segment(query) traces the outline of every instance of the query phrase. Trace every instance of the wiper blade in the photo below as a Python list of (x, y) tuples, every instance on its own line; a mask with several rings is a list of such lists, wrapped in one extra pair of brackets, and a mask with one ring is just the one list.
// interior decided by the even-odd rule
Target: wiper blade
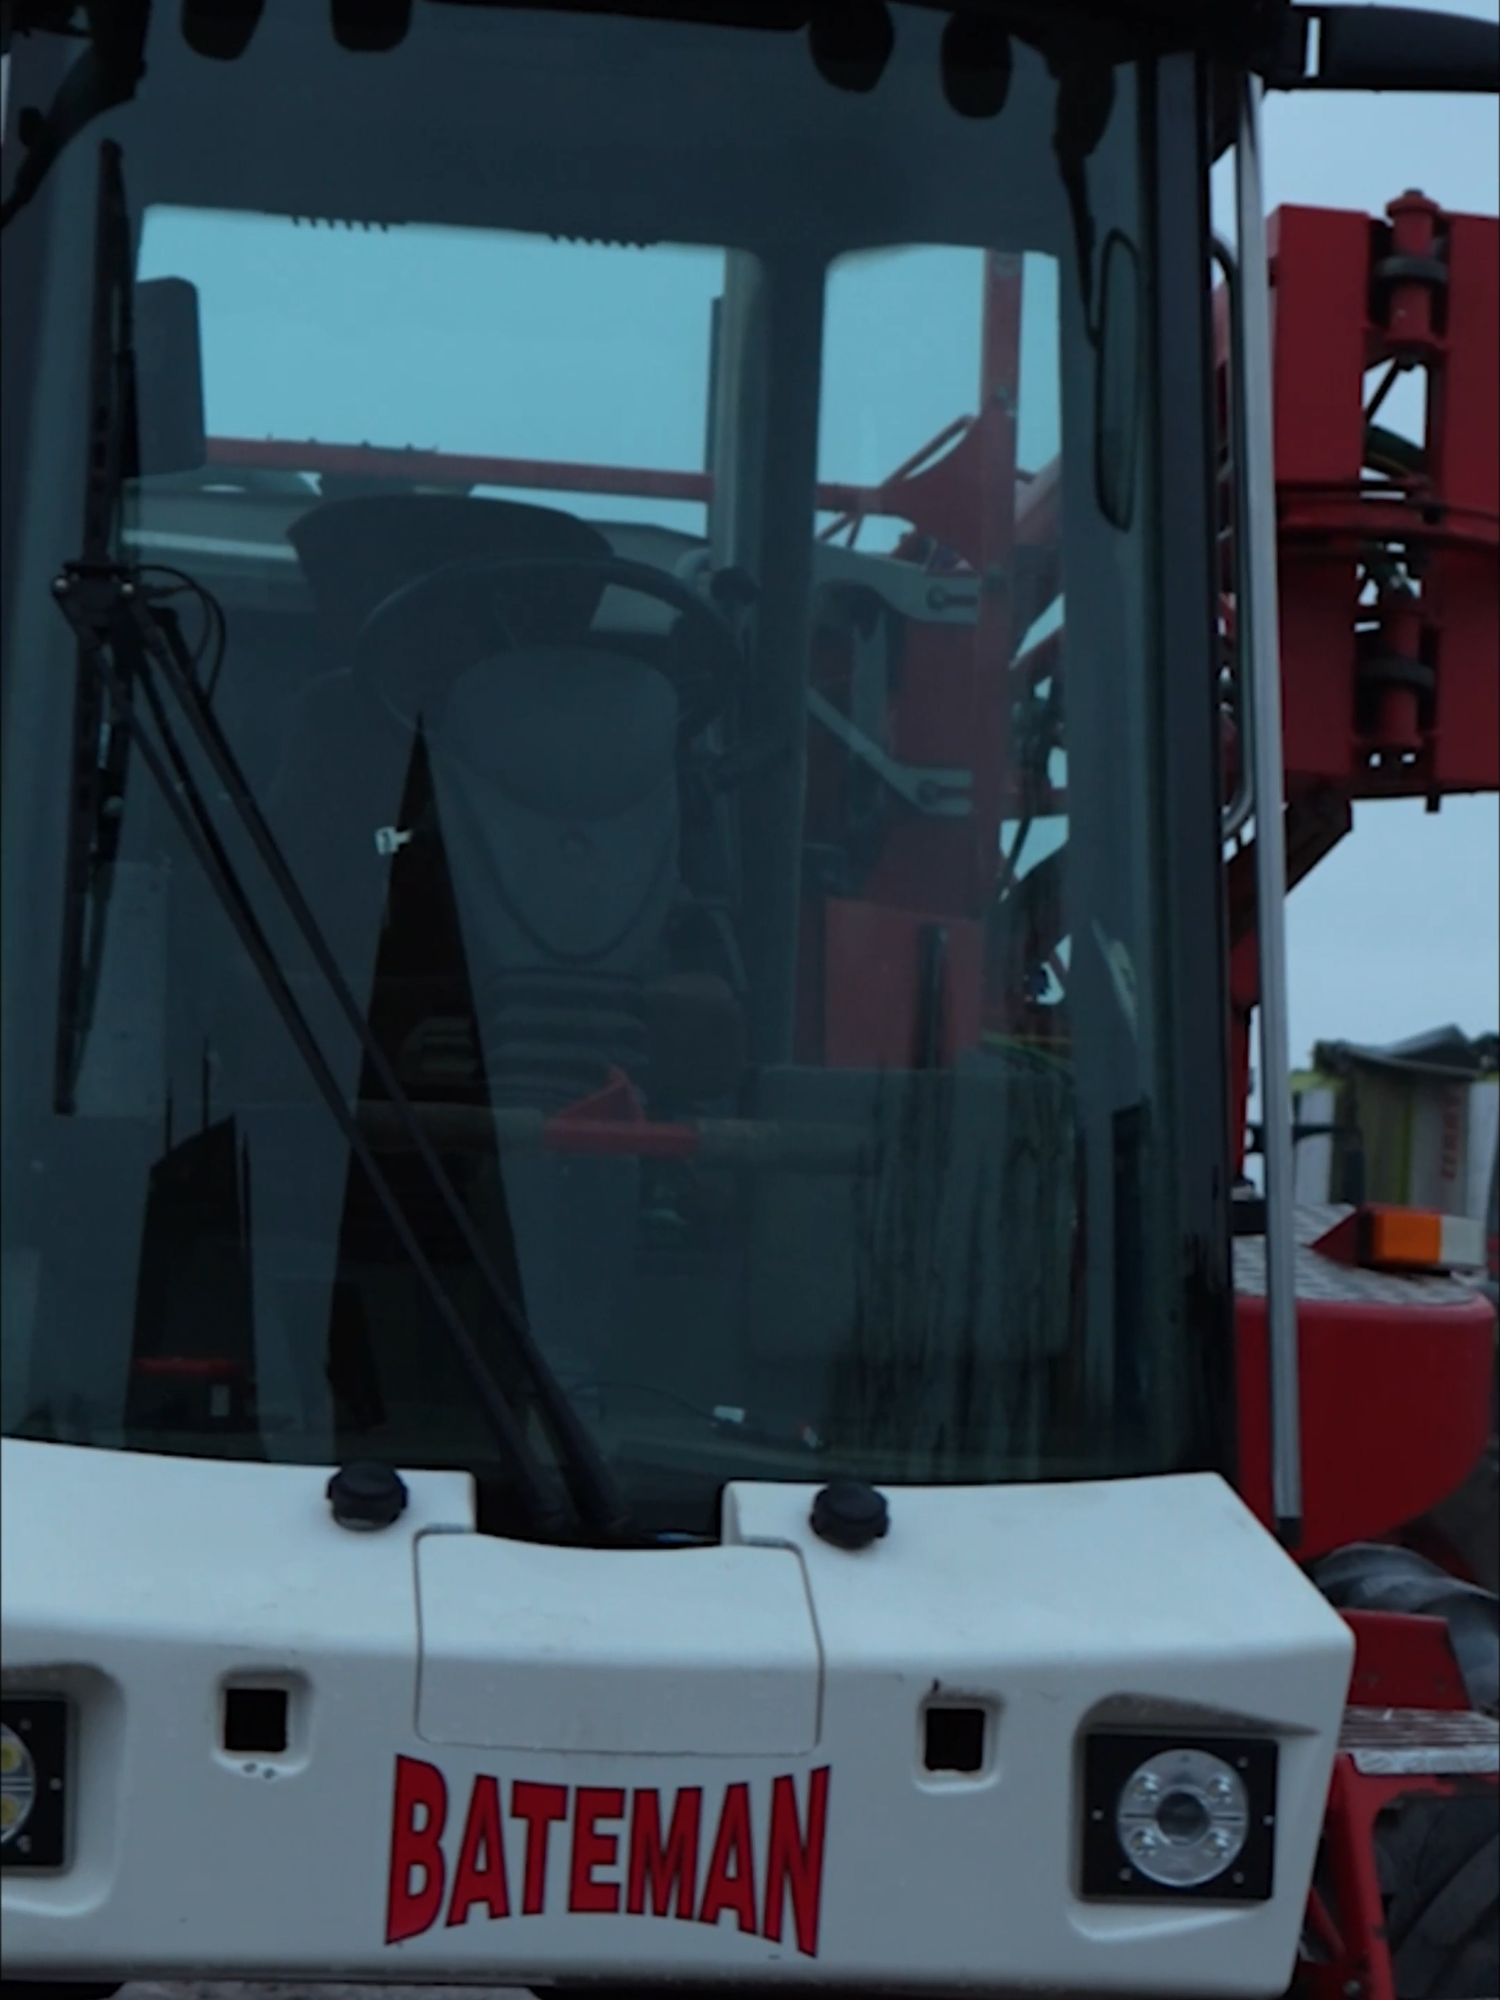
[[(519, 1308), (495, 1268), (462, 1201), (322, 940), (199, 689), (176, 631), (156, 610), (139, 571), (68, 564), (56, 586), (59, 603), (80, 634), (81, 648), (227, 914), (301, 1057), (423, 1285), (514, 1473), (528, 1521), (537, 1532), (557, 1536), (564, 1526), (514, 1412), (427, 1254), (344, 1095), (235, 870), (172, 723), (154, 673), (159, 673), (221, 779), (245, 829), (262, 855), (370, 1061), (496, 1305), (553, 1439), (572, 1498), (586, 1526), (606, 1542), (629, 1538), (631, 1524), (591, 1438), (537, 1349)], [(142, 702), (152, 718), (154, 736), (140, 713)]]
[[(75, 1112), (78, 1079), (96, 1002), (105, 941), (106, 916), (123, 817), (131, 742), (122, 707), (107, 699), (103, 683), (86, 669), (81, 640), (75, 687), (62, 947), (54, 1054), (53, 1108), (64, 1116)], [(113, 560), (120, 491), (133, 467), (125, 462), (130, 440), (136, 435), (130, 229), (118, 145), (101, 146), (96, 204), (86, 479), (82, 539), (85, 563), (97, 566)], [(121, 675), (121, 700), (127, 708), (134, 692), (131, 675)]]
[[(155, 648), (170, 656), (152, 608), (124, 567), (91, 568), (69, 563), (55, 587), (63, 610), (80, 634), (82, 651), (116, 709), (136, 751), (160, 789), (188, 847), (210, 881), (325, 1102), (365, 1174), (401, 1246), (420, 1277), (449, 1338), (470, 1377), (481, 1406), (515, 1473), (528, 1521), (538, 1530), (554, 1533), (562, 1526), (521, 1428), (372, 1153), (355, 1112), (350, 1109), (216, 831), (150, 670)], [(153, 740), (130, 693), (134, 678), (161, 741)]]
[[(120, 149), (111, 143), (102, 146), (95, 303), (96, 354), (108, 343), (114, 359), (111, 400), (113, 439), (97, 421), (91, 429), (84, 556), (65, 566), (53, 589), (78, 638), (80, 667), (101, 690), (112, 724), (149, 770), (195, 858), (203, 868), (272, 1001), (430, 1299), (514, 1473), (528, 1519), (540, 1533), (555, 1535), (564, 1527), (516, 1414), (426, 1253), (344, 1095), (235, 869), (167, 711), (161, 685), (170, 693), (389, 1098), (390, 1104), (485, 1284), (546, 1425), (574, 1506), (587, 1530), (608, 1543), (636, 1538), (599, 1450), (547, 1363), (356, 999), (269, 827), (197, 678), (174, 617), (161, 611), (143, 570), (114, 560), (111, 547), (128, 435), (134, 424), (134, 377), (129, 300), (133, 277)], [(207, 607), (210, 594), (193, 585)]]

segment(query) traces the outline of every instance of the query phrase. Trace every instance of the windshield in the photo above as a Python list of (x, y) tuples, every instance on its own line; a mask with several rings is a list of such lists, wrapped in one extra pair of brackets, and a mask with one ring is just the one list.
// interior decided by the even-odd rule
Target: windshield
[[(1060, 164), (1055, 76), (1022, 46), (1000, 116), (959, 116), (939, 87), (941, 16), (906, 8), (878, 91), (834, 89), (796, 35), (552, 12), (428, 7), (397, 51), (345, 55), (317, 10), (281, 9), (238, 63), (203, 62), (158, 24), (138, 100), (72, 142), (25, 228), (50, 234), (27, 305), (25, 473), (6, 519), (4, 1421), (13, 1434), (153, 1452), (471, 1468), (500, 1525), (514, 1469), (449, 1335), (454, 1311), (524, 1431), (541, 1438), (503, 1293), (644, 1529), (711, 1536), (729, 1478), (975, 1482), (1172, 1470), (1212, 1456), (1207, 1334), (1186, 1307), (1172, 1198), (1176, 1026), (1163, 945), (1163, 798), (1149, 373), (1135, 326), (1151, 273), (1144, 73), (1125, 63), (1078, 189)], [(179, 780), (201, 798), (336, 1086), (342, 1126), (148, 760), (116, 746), (50, 584), (79, 549), (100, 138), (116, 140), (132, 228), (140, 438), (117, 518), (115, 556), (163, 594), (213, 716), (317, 926), (299, 928), (192, 731)], [(207, 442), (184, 465), (169, 436), (200, 369)], [(1105, 265), (1130, 336), (1101, 361)], [(321, 941), (356, 1001), (351, 1021), (318, 962)], [(367, 1143), (409, 1240), (350, 1145)]]

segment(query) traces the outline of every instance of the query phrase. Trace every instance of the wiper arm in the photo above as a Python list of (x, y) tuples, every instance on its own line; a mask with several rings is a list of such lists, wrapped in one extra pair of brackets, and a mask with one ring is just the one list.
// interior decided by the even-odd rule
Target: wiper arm
[[(84, 556), (65, 566), (53, 589), (78, 638), (80, 666), (104, 693), (112, 723), (150, 772), (196, 860), (204, 870), (322, 1096), (423, 1284), (514, 1473), (529, 1522), (549, 1536), (564, 1527), (515, 1413), (434, 1268), (345, 1097), (236, 872), (167, 711), (159, 676), (212, 769), (365, 1054), (490, 1295), (543, 1416), (575, 1507), (587, 1529), (606, 1543), (633, 1539), (633, 1529), (598, 1449), (543, 1356), (346, 980), (268, 825), (199, 682), (174, 618), (160, 611), (142, 570), (113, 559), (112, 545), (127, 438), (134, 421), (134, 377), (129, 300), (133, 280), (120, 150), (110, 142), (102, 148), (95, 303), (96, 355), (108, 342), (113, 358), (110, 427), (101, 426), (97, 403), (91, 432)], [(137, 693), (149, 712), (155, 733), (145, 725)]]
[[(119, 702), (105, 700), (105, 686), (87, 670), (81, 639), (75, 689), (61, 963), (54, 1054), (53, 1108), (63, 1116), (74, 1113), (78, 1078), (97, 997), (105, 939), (106, 914), (123, 818), (131, 738), (123, 720), (133, 694), (133, 675), (122, 673)], [(129, 218), (125, 204), (119, 147), (101, 146), (96, 208), (87, 442), (88, 462), (82, 530), (83, 562), (92, 566), (109, 565), (115, 552), (119, 493), (132, 468), (125, 463), (126, 442), (135, 435), (133, 298)]]
[[(127, 569), (87, 568), (69, 563), (55, 587), (62, 608), (80, 634), (81, 649), (115, 707), (135, 749), (159, 787), (191, 851), (211, 883), (323, 1099), (362, 1168), (400, 1244), (418, 1274), (469, 1377), (485, 1415), (512, 1466), (529, 1524), (541, 1531), (555, 1534), (561, 1526), (540, 1472), (509, 1403), (496, 1384), (470, 1332), (426, 1254), (344, 1095), (240, 882), (207, 809), (149, 668), (172, 656), (154, 610)], [(134, 678), (162, 741), (154, 741), (131, 697)]]

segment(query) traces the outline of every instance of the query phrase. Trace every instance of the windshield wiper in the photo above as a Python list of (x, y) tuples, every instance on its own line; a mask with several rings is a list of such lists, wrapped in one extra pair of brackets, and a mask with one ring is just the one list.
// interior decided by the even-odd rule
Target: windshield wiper
[[(344, 976), (268, 825), (204, 692), (174, 615), (162, 609), (146, 570), (119, 561), (114, 554), (121, 488), (130, 466), (135, 420), (131, 241), (119, 146), (101, 146), (93, 310), (94, 354), (83, 555), (65, 566), (53, 590), (79, 641), (80, 693), (73, 751), (89, 768), (73, 770), (75, 823), (88, 833), (70, 858), (86, 882), (81, 906), (69, 883), (70, 940), (80, 950), (84, 931), (70, 919), (88, 900), (88, 870), (104, 844), (87, 820), (109, 793), (98, 780), (97, 739), (86, 739), (83, 722), (107, 713), (111, 752), (116, 736), (143, 761), (220, 901), (300, 1055), (424, 1287), (512, 1469), (528, 1521), (536, 1533), (555, 1537), (565, 1527), (515, 1412), (428, 1256), (345, 1097), (231, 860), (171, 719), (163, 690), (170, 694), (344, 1015), (485, 1285), (545, 1423), (574, 1506), (585, 1530), (605, 1543), (638, 1539), (599, 1450), (543, 1356)], [(74, 1009), (85, 982), (66, 955), (61, 1001)], [(82, 1017), (75, 1012), (58, 1044), (75, 1053)], [(124, 773), (123, 746), (110, 768)], [(209, 593), (186, 579), (208, 608)]]
[[(133, 697), (135, 674), (124, 666), (118, 699), (106, 699), (106, 687), (89, 669), (80, 636), (74, 705), (60, 977), (54, 1056), (53, 1109), (66, 1116), (75, 1111), (77, 1082), (97, 997), (104, 948), (106, 915), (123, 819), (131, 739), (125, 716)], [(101, 148), (95, 233), (82, 564), (94, 572), (110, 567), (117, 542), (119, 497), (124, 482), (137, 469), (125, 457), (138, 432), (134, 402), (134, 338), (129, 226), (117, 147)]]

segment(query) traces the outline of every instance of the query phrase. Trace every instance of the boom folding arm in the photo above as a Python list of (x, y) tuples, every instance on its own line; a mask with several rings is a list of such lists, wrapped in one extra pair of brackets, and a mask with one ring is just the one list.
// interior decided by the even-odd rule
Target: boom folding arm
[[(1407, 193), (1378, 218), (1298, 207), (1280, 209), (1268, 228), (1273, 302), (1274, 407), (1289, 888), (1348, 832), (1355, 800), (1421, 796), (1435, 812), (1446, 795), (1500, 789), (1500, 599), (1500, 468), (1496, 462), (1497, 390), (1492, 359), (1500, 343), (1500, 225), (1492, 218), (1449, 214), (1419, 194)], [(1249, 1018), (1260, 993), (1251, 856), (1245, 847), (1228, 864), (1237, 1132), (1244, 1129)], [(1423, 431), (1414, 442), (1397, 436), (1380, 423), (1389, 389), (1408, 372), (1425, 376)], [(1228, 373), (1227, 297), (1218, 299), (1221, 387)]]

